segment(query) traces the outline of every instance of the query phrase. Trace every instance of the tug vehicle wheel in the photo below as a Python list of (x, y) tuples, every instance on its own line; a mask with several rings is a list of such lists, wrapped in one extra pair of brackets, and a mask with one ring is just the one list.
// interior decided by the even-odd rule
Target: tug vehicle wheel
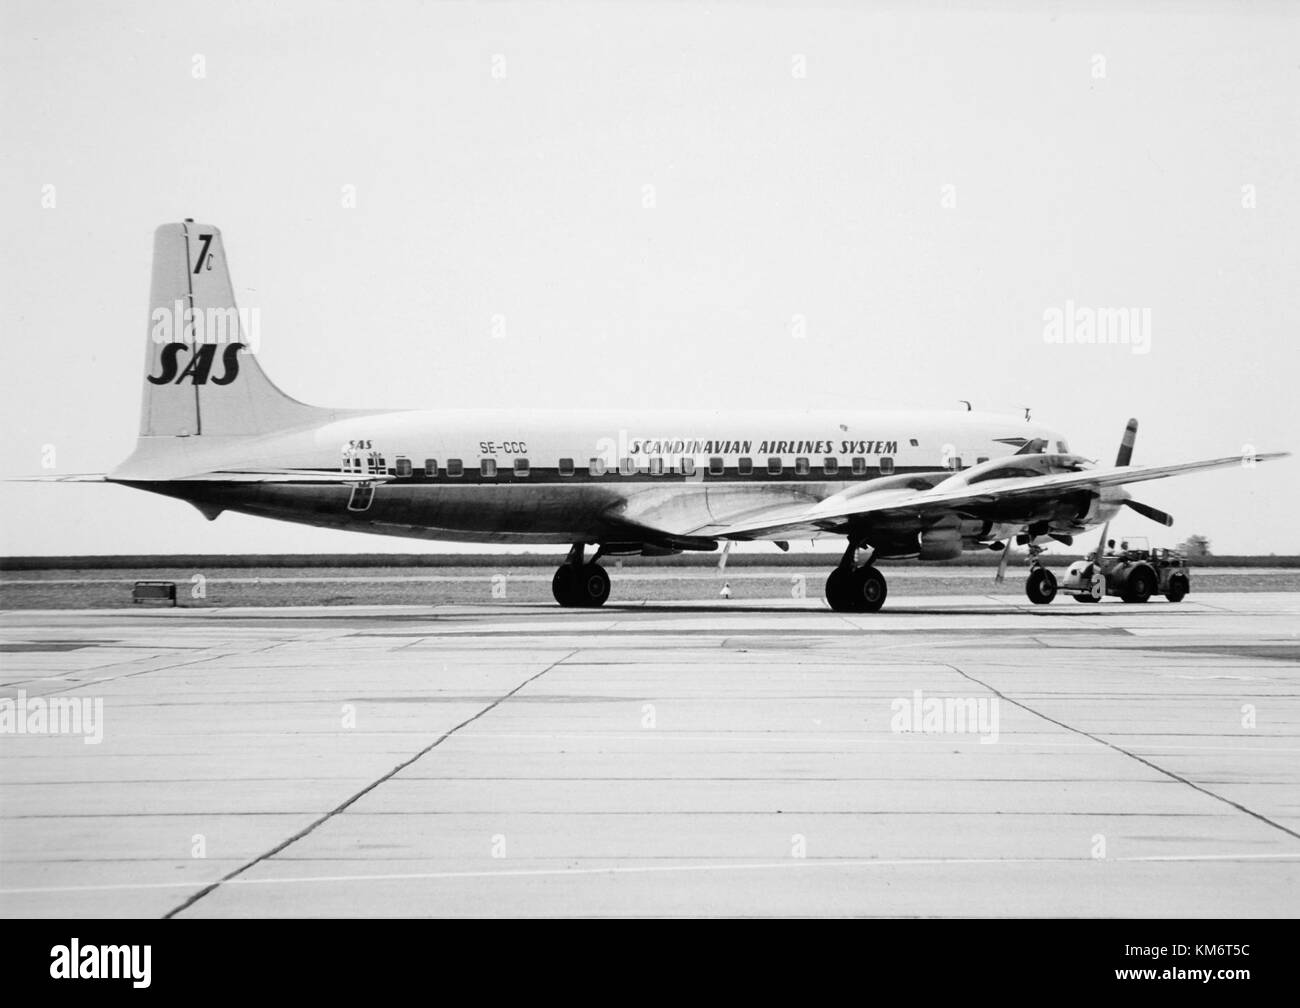
[(1124, 602), (1138, 604), (1147, 602), (1157, 587), (1154, 572), (1147, 566), (1138, 566), (1131, 571), (1127, 577), (1122, 596)]

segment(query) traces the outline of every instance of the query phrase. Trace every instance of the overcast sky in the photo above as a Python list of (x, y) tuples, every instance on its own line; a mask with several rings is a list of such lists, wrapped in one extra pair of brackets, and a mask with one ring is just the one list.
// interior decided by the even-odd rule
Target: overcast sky
[[(1032, 408), (1084, 453), (1110, 462), (1128, 416), (1142, 420), (1135, 462), (1150, 463), (1300, 447), (1297, 310), (1300, 299), (1300, 7), (1294, 4), (1072, 5), (832, 5), (726, 4), (110, 3), (6, 0), (0, 8), (0, 181), (4, 210), (0, 419), (6, 438), (2, 474), (40, 473), (44, 446), (54, 445), (58, 472), (105, 472), (130, 453), (137, 428), (153, 227), (189, 216), (222, 227), (240, 306), (259, 310), (262, 366), (289, 393), (312, 404), (367, 407), (929, 407)], [(0, 486), (4, 553), (424, 551), (436, 544), (305, 528), (230, 514), (210, 524), (188, 505), (116, 486)], [(1168, 533), (1127, 511), (1118, 530), (1168, 542), (1203, 532), (1220, 552), (1300, 552), (1300, 461), (1137, 486), (1134, 495), (1177, 515)], [(1049, 343), (1045, 317), (1077, 309), (1134, 308), (1149, 314), (1149, 345)]]

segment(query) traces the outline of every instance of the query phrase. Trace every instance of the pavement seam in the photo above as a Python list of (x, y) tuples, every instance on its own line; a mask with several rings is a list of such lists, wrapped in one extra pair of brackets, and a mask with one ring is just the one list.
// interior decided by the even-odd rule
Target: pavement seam
[(1070, 732), (1087, 738), (1132, 759), (1165, 776), (1243, 813), (1296, 839), (1300, 839), (1300, 833), (1271, 819), (1266, 816), (1194, 782), (1104, 738), (1058, 720), (1028, 705), (1007, 696), (989, 684), (951, 664), (945, 663), (946, 667), (986, 689), (999, 698), (1023, 710)]
[(312, 833), (319, 827), (354, 804), (363, 797), (420, 759), (462, 729), (485, 715), (535, 681), (578, 653), (580, 649), (575, 649), (521, 682), (470, 717), (448, 730), (422, 749), (346, 799), (346, 800), (276, 846), (203, 888), (163, 915), (163, 919), (170, 919), (189, 908), (227, 882), (231, 881), (262, 862), (271, 858)]
[[(261, 648), (253, 652), (229, 651), (162, 666), (156, 668), (142, 669), (99, 678), (89, 678), (81, 679), (63, 687), (32, 695), (42, 697), (65, 693), (73, 690), (95, 686), (157, 672), (164, 672), (229, 657), (257, 653), (268, 648)], [(32, 679), (4, 684), (3, 688), (16, 687), (23, 688), (29, 683), (38, 685), (54, 677), (42, 677), (38, 679)], [(115, 667), (116, 663), (111, 663), (106, 665), (89, 667), (78, 672), (87, 673)], [(136, 662), (141, 659), (131, 659)]]

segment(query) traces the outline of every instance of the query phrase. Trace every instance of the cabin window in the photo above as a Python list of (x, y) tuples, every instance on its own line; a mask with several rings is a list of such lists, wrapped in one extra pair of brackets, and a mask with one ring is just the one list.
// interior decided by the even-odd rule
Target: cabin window
[(606, 472), (606, 465), (603, 458), (594, 457), (589, 459), (589, 474), (592, 476), (603, 476)]
[(694, 458), (683, 457), (680, 461), (680, 471), (685, 476), (694, 476), (696, 469), (696, 463)]
[(530, 464), (528, 458), (515, 458), (513, 465), (513, 473), (516, 478), (528, 478), (530, 471)]
[(636, 471), (635, 459), (628, 457), (620, 460), (619, 470), (621, 475), (627, 476), (634, 475)]
[(769, 457), (767, 463), (767, 468), (768, 474), (774, 475), (778, 475), (782, 473), (783, 467), (781, 458), (777, 457)]
[(952, 470), (957, 471), (962, 469), (962, 461), (961, 457), (957, 456), (949, 459), (946, 467)]
[(437, 459), (426, 459), (424, 463), (424, 472), (426, 477), (432, 478), (437, 476), (438, 470)]
[(797, 475), (808, 475), (810, 471), (810, 463), (808, 458), (804, 457), (797, 457), (795, 461), (795, 471)]
[(1061, 454), (1068, 454), (1069, 450), (1067, 441), (1059, 440), (1056, 443), (1057, 452)]
[(919, 441), (915, 438), (909, 439), (909, 443), (911, 447), (919, 447)]
[(852, 474), (856, 476), (861, 476), (866, 474), (867, 470), (866, 459), (863, 457), (853, 457), (851, 461), (851, 466)]
[(446, 473), (448, 477), (461, 477), (463, 474), (463, 463), (461, 459), (457, 458), (448, 458), (446, 466)]
[(834, 457), (826, 457), (823, 461), (823, 471), (826, 476), (835, 476), (838, 472), (838, 460)]
[(664, 460), (660, 457), (654, 457), (649, 460), (649, 471), (650, 475), (655, 476), (663, 475), (664, 469)]
[(882, 476), (892, 475), (896, 469), (893, 457), (881, 457), (879, 461), (880, 472)]
[(495, 459), (481, 459), (480, 464), (480, 474), (482, 478), (495, 478), (497, 474), (497, 464)]
[(563, 477), (572, 477), (575, 473), (575, 464), (573, 458), (560, 458), (558, 467), (559, 475)]
[(977, 458), (977, 464), (982, 464), (989, 461), (989, 457), (985, 456), (981, 456)]
[(738, 475), (747, 476), (752, 474), (753, 468), (753, 462), (752, 458), (746, 457), (741, 457), (738, 461), (737, 471)]
[(708, 469), (710, 475), (716, 476), (723, 475), (725, 471), (724, 459), (720, 457), (710, 457)]
[(395, 475), (400, 478), (408, 478), (412, 476), (413, 469), (411, 461), (408, 457), (398, 456), (395, 460)]

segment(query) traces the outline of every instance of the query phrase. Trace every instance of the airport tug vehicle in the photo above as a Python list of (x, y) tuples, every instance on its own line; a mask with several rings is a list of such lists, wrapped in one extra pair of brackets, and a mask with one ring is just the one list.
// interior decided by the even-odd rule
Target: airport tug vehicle
[(1120, 550), (1105, 552), (1100, 548), (1086, 559), (1072, 563), (1060, 588), (1081, 603), (1096, 603), (1105, 595), (1115, 596), (1128, 603), (1145, 603), (1153, 594), (1161, 594), (1170, 602), (1180, 602), (1190, 590), (1190, 581), (1185, 557), (1174, 549), (1150, 549), (1143, 539), (1140, 544), (1124, 542)]

